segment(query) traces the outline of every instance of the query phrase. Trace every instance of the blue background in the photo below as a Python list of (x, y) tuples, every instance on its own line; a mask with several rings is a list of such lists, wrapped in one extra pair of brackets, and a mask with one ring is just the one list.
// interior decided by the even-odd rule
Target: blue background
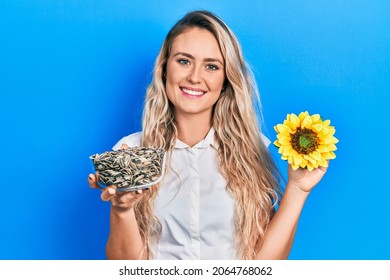
[[(0, 259), (105, 259), (104, 249), (109, 227), (109, 204), (100, 201), (100, 191), (89, 189), (86, 178), (91, 169), (88, 155), (108, 150), (123, 136), (139, 130), (145, 89), (150, 80), (155, 57), (168, 30), (187, 11), (195, 9), (209, 9), (226, 21), (241, 41), (244, 53), (256, 76), (264, 108), (264, 132), (271, 140), (275, 139), (274, 125), (283, 121), (287, 113), (298, 113), (307, 109), (311, 114), (320, 113), (336, 127), (336, 136), (339, 140), (337, 155), (322, 182), (313, 190), (303, 210), (290, 259), (390, 259), (390, 214), (387, 148), (389, 137), (389, 123), (387, 116), (390, 88), (390, 1), (369, 0), (317, 1), (139, 1), (102, 1), (0, 0), (0, 112), (1, 116), (0, 205)], [(280, 160), (276, 148), (270, 148), (284, 174), (287, 164)]]

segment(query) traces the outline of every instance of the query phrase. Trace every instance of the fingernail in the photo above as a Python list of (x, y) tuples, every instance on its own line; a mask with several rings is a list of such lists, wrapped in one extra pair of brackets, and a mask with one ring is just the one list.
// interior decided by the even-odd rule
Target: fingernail
[(92, 173), (91, 175), (90, 173), (88, 177), (91, 181), (93, 178)]

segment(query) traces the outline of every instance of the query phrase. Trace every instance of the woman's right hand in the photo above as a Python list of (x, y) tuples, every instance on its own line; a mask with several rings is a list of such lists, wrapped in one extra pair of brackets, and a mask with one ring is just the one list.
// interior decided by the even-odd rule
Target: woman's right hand
[[(134, 202), (139, 199), (142, 193), (142, 189), (134, 192), (121, 192), (117, 191), (115, 185), (109, 186), (106, 188), (102, 188), (98, 183), (98, 173), (94, 174), (89, 174), (88, 178), (88, 182), (91, 188), (102, 189), (101, 198), (104, 201), (110, 201), (114, 209), (123, 211), (127, 210), (132, 209)], [(121, 149), (125, 149), (129, 147), (125, 144), (121, 145)]]
[(115, 185), (109, 186), (106, 188), (99, 186), (98, 181), (98, 173), (94, 174), (89, 174), (88, 178), (88, 182), (91, 188), (99, 189), (102, 191), (101, 196), (102, 201), (110, 201), (112, 205), (115, 209), (124, 211), (132, 209), (134, 202), (139, 199), (142, 193), (142, 190), (131, 192), (123, 192), (117, 191)]

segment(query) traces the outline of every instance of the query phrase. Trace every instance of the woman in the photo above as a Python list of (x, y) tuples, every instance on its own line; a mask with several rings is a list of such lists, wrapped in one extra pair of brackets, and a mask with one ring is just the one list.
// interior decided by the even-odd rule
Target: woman
[[(115, 145), (113, 149), (125, 148), (129, 146), (156, 146), (165, 149), (169, 156), (166, 175), (160, 183), (141, 193), (120, 193), (112, 186), (102, 190), (101, 198), (105, 201), (111, 201), (110, 230), (106, 251), (108, 259), (286, 259), (291, 249), (299, 216), (309, 192), (321, 179), (326, 170), (322, 168), (310, 172), (302, 169), (294, 171), (289, 167), (287, 184), (281, 200), (278, 172), (266, 146), (270, 143), (260, 132), (254, 105), (258, 98), (256, 86), (246, 65), (238, 42), (234, 34), (221, 19), (208, 11), (195, 11), (189, 13), (176, 23), (167, 35), (156, 61), (153, 79), (147, 91), (142, 133), (136, 133), (123, 138)], [(97, 176), (90, 174), (88, 184), (97, 189)], [(279, 207), (275, 212), (275, 205), (279, 202)]]

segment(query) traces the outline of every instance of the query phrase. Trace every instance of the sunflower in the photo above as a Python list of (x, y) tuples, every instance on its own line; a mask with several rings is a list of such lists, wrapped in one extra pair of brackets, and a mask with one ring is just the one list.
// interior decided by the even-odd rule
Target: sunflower
[(338, 143), (338, 139), (333, 136), (335, 133), (335, 128), (330, 125), (330, 120), (323, 121), (320, 115), (318, 114), (311, 115), (307, 112), (302, 112), (297, 116), (294, 114), (288, 114), (283, 124), (277, 124), (274, 128), (277, 133), (277, 140), (274, 141), (274, 145), (280, 148), (278, 152), (282, 155), (281, 158), (288, 161), (288, 163), (292, 165), (293, 170), (300, 168), (306, 168), (310, 171), (320, 166), (324, 167), (328, 167), (328, 160), (336, 158), (334, 151), (337, 150), (335, 143)]

